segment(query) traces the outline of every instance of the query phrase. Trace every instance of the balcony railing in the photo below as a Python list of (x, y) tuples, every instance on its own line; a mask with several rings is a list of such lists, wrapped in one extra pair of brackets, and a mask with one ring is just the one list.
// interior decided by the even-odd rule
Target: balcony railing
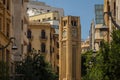
[(46, 41), (47, 40), (47, 36), (41, 36), (38, 38), (42, 41)]

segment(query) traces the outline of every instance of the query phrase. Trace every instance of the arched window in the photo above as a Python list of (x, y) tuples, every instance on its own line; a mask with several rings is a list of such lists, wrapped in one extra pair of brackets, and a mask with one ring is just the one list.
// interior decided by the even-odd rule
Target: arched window
[(45, 38), (45, 34), (46, 36), (45, 31), (46, 30), (42, 30), (41, 33), (41, 38)]
[(46, 48), (46, 47), (45, 43), (42, 43), (41, 46), (41, 52), (45, 52)]

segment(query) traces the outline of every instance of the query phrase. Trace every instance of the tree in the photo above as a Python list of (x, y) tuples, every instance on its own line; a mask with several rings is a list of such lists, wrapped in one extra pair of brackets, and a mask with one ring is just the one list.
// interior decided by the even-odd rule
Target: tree
[(0, 80), (9, 80), (9, 70), (8, 66), (5, 62), (1, 61), (0, 62)]
[[(97, 52), (95, 58), (94, 56), (94, 60), (89, 56), (87, 54), (86, 58), (86, 62), (84, 63), (87, 68), (86, 71), (87, 69), (87, 73), (83, 78), (83, 80), (120, 80), (120, 76), (119, 78), (120, 72), (120, 63), (119, 65), (120, 61), (120, 30), (114, 30), (112, 33), (111, 38), (112, 36), (112, 41), (109, 43), (102, 41), (101, 46), (99, 47), (101, 47), (100, 51)], [(93, 60), (91, 64), (88, 63), (92, 60)], [(88, 52), (90, 53), (86, 53), (90, 55), (92, 53)], [(90, 66), (92, 65), (92, 67), (88, 67)]]
[(57, 77), (57, 75), (53, 72), (51, 67), (49, 63), (45, 62), (44, 58), (45, 57), (39, 54), (31, 54), (33, 55), (28, 55), (25, 59), (25, 60), (17, 64), (19, 65), (17, 66), (16, 70), (18, 74), (23, 74), (25, 80), (55, 80)]

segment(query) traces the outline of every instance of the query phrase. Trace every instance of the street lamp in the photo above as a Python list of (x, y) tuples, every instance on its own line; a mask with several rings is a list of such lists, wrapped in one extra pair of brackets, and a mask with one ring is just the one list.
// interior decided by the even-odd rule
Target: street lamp
[(12, 50), (17, 50), (17, 47), (15, 43), (13, 42), (12, 41), (13, 38), (15, 41), (15, 37), (11, 37), (9, 40), (9, 42), (4, 46), (0, 47), (0, 50), (4, 50), (6, 48), (11, 44), (9, 43), (13, 43), (12, 48)]
[[(17, 50), (17, 47), (14, 41), (13, 43), (12, 40), (15, 40), (15, 37), (11, 37), (9, 40), (9, 41), (5, 46), (1, 46), (0, 49), (1, 52), (2, 50), (2, 62), (4, 62), (3, 56), (4, 54), (4, 49), (6, 49), (10, 44), (11, 42), (12, 44), (12, 50)], [(3, 68), (4, 68), (2, 63), (2, 71), (3, 73)], [(6, 74), (6, 73), (5, 72), (5, 74)]]
[(105, 16), (106, 13), (109, 17), (110, 17), (112, 22), (118, 30), (119, 28), (120, 30), (120, 27), (113, 18), (111, 12), (110, 11), (108, 12), (104, 12), (103, 16)]

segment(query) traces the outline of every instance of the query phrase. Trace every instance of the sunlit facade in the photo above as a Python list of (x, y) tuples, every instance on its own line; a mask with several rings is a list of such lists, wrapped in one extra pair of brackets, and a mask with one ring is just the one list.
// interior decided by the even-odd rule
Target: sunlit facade
[(60, 25), (59, 32), (60, 32), (59, 37), (59, 46), (60, 44), (59, 49), (59, 80), (81, 80), (81, 69), (80, 71), (81, 67), (80, 68), (81, 62), (80, 58), (81, 50), (81, 27), (79, 17), (73, 16), (65, 16), (67, 17), (62, 17), (60, 21)]

